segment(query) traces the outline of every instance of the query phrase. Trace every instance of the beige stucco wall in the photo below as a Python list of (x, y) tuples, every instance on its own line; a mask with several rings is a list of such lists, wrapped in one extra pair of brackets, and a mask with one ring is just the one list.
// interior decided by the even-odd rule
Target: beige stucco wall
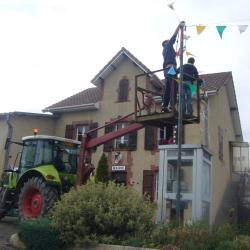
[[(10, 122), (13, 127), (13, 133), (12, 140), (15, 141), (21, 141), (22, 137), (25, 136), (32, 135), (33, 133), (32, 129), (34, 128), (38, 128), (39, 130), (39, 134), (54, 135), (54, 122), (55, 122), (53, 118), (43, 116), (43, 117), (38, 116), (20, 115), (11, 115), (10, 118)], [(5, 152), (4, 147), (8, 132), (8, 129), (6, 121), (4, 117), (0, 120), (0, 163), (1, 161), (0, 171), (2, 171), (3, 167), (4, 158)], [(20, 150), (20, 146), (14, 145), (16, 144), (11, 144), (11, 150), (10, 148), (11, 157), (9, 162), (10, 164), (14, 164), (17, 154)]]
[[(204, 131), (204, 118), (203, 111), (205, 103), (203, 102), (201, 102), (200, 107), (200, 123), (196, 124), (187, 124), (185, 125), (184, 138), (185, 144), (193, 144), (204, 145), (204, 135), (203, 137)], [(197, 115), (197, 111), (196, 106), (197, 108), (197, 103), (194, 99), (193, 102), (194, 115)]]
[[(213, 166), (212, 171), (212, 208), (211, 219), (213, 223), (218, 214), (223, 212), (219, 210), (223, 208), (223, 197), (227, 189), (230, 184), (231, 178), (230, 180), (231, 175), (230, 156), (229, 154), (230, 150), (229, 146), (229, 142), (235, 140), (235, 136), (232, 119), (230, 112), (230, 106), (228, 100), (226, 88), (224, 85), (217, 94), (217, 95), (209, 98), (209, 149), (213, 156), (212, 161)], [(223, 133), (223, 159), (222, 162), (219, 158), (219, 151), (218, 126), (222, 127)]]
[[(235, 141), (235, 135), (232, 118), (230, 112), (230, 107), (228, 99), (226, 86), (224, 86), (213, 96), (209, 96), (208, 103), (208, 148), (212, 155), (212, 194), (211, 219), (212, 223), (220, 216), (225, 212), (224, 204), (225, 200), (224, 201), (225, 194), (229, 188), (231, 179), (230, 158), (230, 154), (229, 141)], [(185, 125), (185, 144), (199, 144), (204, 145), (205, 143), (204, 137), (205, 129), (205, 125), (204, 108), (207, 103), (203, 102), (201, 104), (200, 120), (200, 124)], [(223, 159), (222, 162), (219, 158), (219, 148), (218, 127), (222, 128), (223, 134)]]

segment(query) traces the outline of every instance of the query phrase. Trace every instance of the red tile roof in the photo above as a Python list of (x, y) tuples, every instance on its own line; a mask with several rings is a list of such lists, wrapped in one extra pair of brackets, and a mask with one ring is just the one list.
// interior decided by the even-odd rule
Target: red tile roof
[(223, 86), (227, 84), (229, 82), (233, 80), (232, 73), (233, 72), (219, 72), (221, 73), (204, 74), (199, 76), (205, 81), (206, 85), (206, 90), (210, 91), (214, 90), (218, 90)]
[(99, 101), (100, 99), (100, 90), (96, 87), (92, 87), (94, 88), (89, 88), (78, 93), (65, 99), (50, 106), (44, 109), (44, 111), (48, 111), (52, 109), (57, 109), (65, 107), (69, 107), (87, 104), (95, 103)]

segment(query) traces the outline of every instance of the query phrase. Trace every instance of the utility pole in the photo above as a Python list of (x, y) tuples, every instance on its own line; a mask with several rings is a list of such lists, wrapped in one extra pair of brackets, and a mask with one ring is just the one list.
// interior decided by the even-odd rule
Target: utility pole
[(178, 92), (179, 93), (178, 108), (178, 151), (177, 170), (177, 185), (176, 204), (176, 218), (179, 223), (180, 223), (180, 204), (181, 194), (180, 175), (181, 163), (182, 143), (182, 129), (183, 125), (182, 120), (182, 97), (181, 99), (182, 93), (183, 71), (183, 51), (184, 43), (183, 45), (184, 35), (184, 31), (185, 25), (181, 25), (180, 28), (181, 33), (180, 34), (180, 80)]

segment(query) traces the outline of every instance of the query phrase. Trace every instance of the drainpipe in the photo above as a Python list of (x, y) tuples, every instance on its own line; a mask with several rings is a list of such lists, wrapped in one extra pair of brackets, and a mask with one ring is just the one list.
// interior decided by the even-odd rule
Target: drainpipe
[(4, 170), (8, 169), (10, 154), (10, 147), (11, 143), (10, 142), (12, 138), (13, 132), (13, 127), (11, 123), (10, 122), (10, 113), (8, 113), (7, 116), (6, 120), (8, 128), (8, 130), (5, 146), (4, 164), (4, 168), (3, 168)]

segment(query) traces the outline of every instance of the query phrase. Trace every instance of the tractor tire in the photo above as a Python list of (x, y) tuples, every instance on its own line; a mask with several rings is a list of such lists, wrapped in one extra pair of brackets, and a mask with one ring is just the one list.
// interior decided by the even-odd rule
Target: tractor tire
[(52, 207), (54, 203), (58, 198), (58, 193), (56, 189), (52, 187), (47, 185), (45, 181), (41, 178), (37, 177), (32, 177), (26, 182), (24, 184), (20, 192), (18, 204), (19, 218), (21, 220), (34, 219), (39, 217), (40, 216), (45, 216)]

